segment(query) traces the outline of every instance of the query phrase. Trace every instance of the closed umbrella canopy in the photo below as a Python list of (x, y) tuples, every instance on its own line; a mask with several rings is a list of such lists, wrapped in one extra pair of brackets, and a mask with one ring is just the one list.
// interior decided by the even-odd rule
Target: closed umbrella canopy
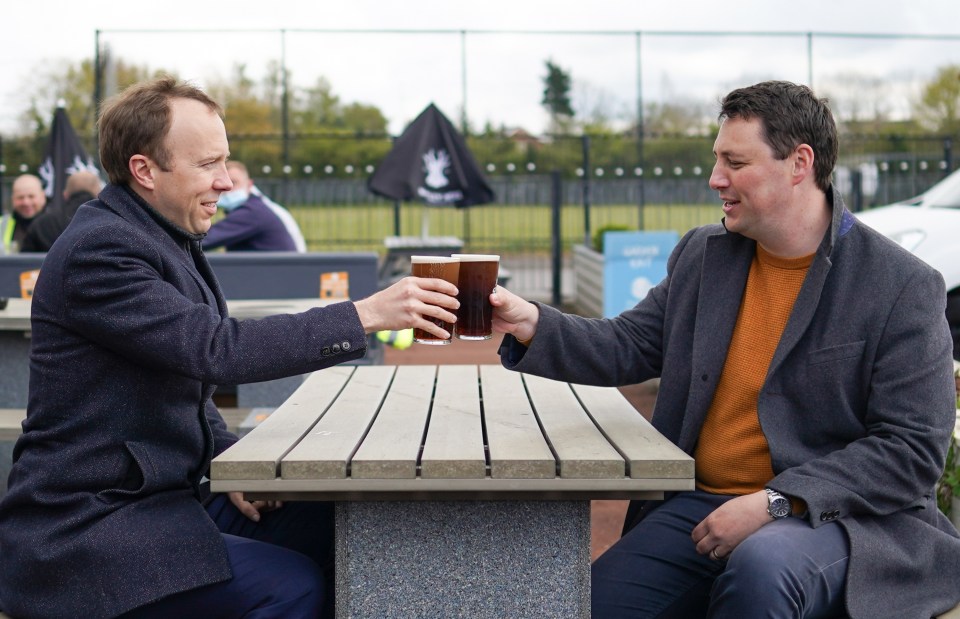
[(42, 181), (49, 205), (60, 205), (63, 201), (63, 191), (67, 177), (78, 171), (87, 170), (99, 175), (98, 170), (82, 146), (76, 133), (64, 108), (61, 106), (56, 109), (47, 143), (45, 149), (42, 163), (39, 168), (38, 174)]
[(464, 207), (492, 202), (495, 197), (461, 135), (432, 102), (409, 126), (399, 138), (368, 181), (368, 188), (375, 194), (395, 200), (406, 201), (420, 200), (429, 206), (448, 206)]

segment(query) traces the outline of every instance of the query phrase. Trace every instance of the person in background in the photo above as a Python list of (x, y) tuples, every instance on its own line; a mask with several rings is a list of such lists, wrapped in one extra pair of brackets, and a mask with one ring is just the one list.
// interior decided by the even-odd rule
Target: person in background
[(101, 163), (110, 181), (96, 200), (81, 208), (46, 257), (32, 299), (30, 384), (26, 420), (14, 450), (7, 494), (0, 501), (0, 607), (14, 617), (122, 617), (129, 619), (180, 617), (273, 617), (312, 619), (332, 611), (323, 570), (332, 564), (333, 509), (329, 502), (248, 502), (240, 492), (210, 495), (206, 480), (212, 459), (239, 439), (228, 430), (212, 398), (218, 384), (243, 384), (307, 373), (364, 356), (370, 332), (417, 327), (448, 336), (426, 316), (455, 321), (456, 287), (440, 279), (409, 277), (364, 299), (335, 303), (302, 312), (241, 321), (230, 317), (214, 273), (199, 244), (217, 211), (217, 199), (233, 187), (226, 168), (229, 147), (220, 106), (200, 89), (169, 77), (136, 84), (104, 103), (98, 122)]
[(19, 250), (31, 224), (44, 209), (46, 202), (46, 198), (41, 181), (38, 177), (30, 174), (23, 174), (15, 179), (12, 188), (12, 196), (13, 212), (0, 219), (0, 241), (3, 253), (14, 253)]
[(64, 201), (60, 206), (52, 205), (44, 209), (31, 224), (20, 248), (20, 252), (47, 252), (66, 228), (81, 205), (96, 198), (103, 186), (102, 182), (97, 174), (87, 170), (82, 170), (72, 174), (67, 178), (63, 193)]
[(945, 317), (945, 285), (940, 273), (853, 217), (830, 180), (838, 155), (837, 129), (829, 105), (804, 86), (774, 80), (735, 90), (722, 99), (710, 186), (723, 202), (723, 222), (690, 230), (670, 254), (667, 275), (638, 305), (609, 320), (567, 315), (499, 289), (491, 296), (496, 331), (507, 333), (500, 350), (503, 364), (514, 370), (571, 382), (616, 386), (660, 378), (652, 425), (695, 459), (695, 490), (670, 494), (663, 500), (631, 503), (623, 537), (595, 561), (592, 570), (592, 615), (595, 619), (664, 617), (927, 618), (944, 612), (960, 602), (960, 534), (937, 508), (936, 488), (955, 421), (952, 343)]
[(245, 165), (237, 161), (229, 161), (226, 166), (234, 189), (221, 194), (218, 205), (226, 211), (226, 217), (212, 225), (202, 243), (204, 250), (208, 250), (223, 247), (228, 251), (293, 251), (304, 252), (306, 248), (303, 237), (295, 221), (286, 209), (268, 200), (255, 187)]

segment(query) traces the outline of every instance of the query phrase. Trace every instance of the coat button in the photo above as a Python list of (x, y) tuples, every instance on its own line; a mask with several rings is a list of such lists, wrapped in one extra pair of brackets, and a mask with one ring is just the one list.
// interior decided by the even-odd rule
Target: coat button
[(331, 354), (330, 347), (323, 347), (321, 351), (321, 355), (324, 356), (328, 356)]
[(339, 344), (335, 344), (333, 345), (332, 346), (332, 352), (336, 354), (341, 352), (341, 345)]
[(345, 341), (341, 343), (341, 347), (343, 351), (348, 351), (351, 349), (351, 345), (349, 341)]

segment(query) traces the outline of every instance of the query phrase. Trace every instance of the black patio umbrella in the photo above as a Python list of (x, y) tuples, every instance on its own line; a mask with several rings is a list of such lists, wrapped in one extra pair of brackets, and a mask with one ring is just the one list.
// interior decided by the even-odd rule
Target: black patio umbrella
[[(377, 195), (399, 201), (421, 200), (427, 206), (454, 206), (459, 208), (488, 203), (495, 199), (494, 193), (487, 183), (461, 135), (439, 109), (432, 102), (406, 129), (368, 180), (368, 189)], [(424, 210), (423, 237), (427, 231), (427, 214)]]
[(48, 140), (45, 147), (43, 160), (38, 170), (48, 201), (48, 206), (62, 205), (63, 193), (66, 178), (77, 171), (88, 170), (99, 175), (99, 171), (81, 144), (77, 135), (63, 106), (59, 105), (55, 112)]

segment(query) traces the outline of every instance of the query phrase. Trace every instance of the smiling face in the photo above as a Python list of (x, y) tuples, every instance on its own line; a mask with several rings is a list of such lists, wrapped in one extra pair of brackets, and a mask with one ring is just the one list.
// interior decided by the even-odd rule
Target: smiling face
[(40, 213), (46, 203), (46, 197), (39, 179), (31, 175), (22, 175), (15, 180), (12, 189), (12, 199), (13, 209), (21, 216), (27, 219), (31, 219)]
[(794, 153), (782, 160), (776, 158), (772, 149), (763, 139), (761, 122), (756, 119), (747, 120), (735, 117), (725, 119), (720, 128), (714, 147), (716, 162), (709, 181), (710, 187), (718, 192), (723, 202), (726, 228), (769, 246), (784, 235), (790, 235), (793, 213), (789, 206), (794, 185)]
[[(199, 101), (177, 97), (170, 102), (171, 125), (163, 143), (170, 156), (165, 169), (148, 157), (138, 154), (131, 159), (131, 167), (137, 182), (133, 187), (159, 212), (172, 222), (188, 232), (195, 234), (206, 233), (217, 210), (217, 203), (221, 192), (230, 191), (233, 187), (225, 166), (229, 150), (224, 124), (218, 114)], [(142, 186), (142, 192), (136, 185)]]

